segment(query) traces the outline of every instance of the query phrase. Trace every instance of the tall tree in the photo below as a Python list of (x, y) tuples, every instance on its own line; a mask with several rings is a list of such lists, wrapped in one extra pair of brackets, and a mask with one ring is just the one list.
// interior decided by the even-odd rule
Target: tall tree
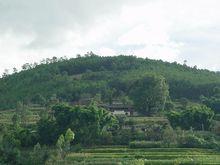
[(79, 142), (83, 144), (90, 144), (95, 143), (98, 138), (102, 135), (103, 131), (107, 130), (117, 124), (117, 118), (107, 111), (101, 108), (98, 108), (95, 104), (91, 104), (91, 105), (87, 107), (77, 106), (73, 107), (63, 104), (58, 104), (52, 108), (55, 112), (54, 116), (55, 116), (57, 127), (58, 125), (59, 132), (63, 133), (66, 129), (71, 128), (76, 134), (76, 142)]
[(135, 108), (141, 113), (147, 115), (151, 115), (158, 112), (159, 111), (163, 110), (166, 102), (166, 100), (169, 95), (168, 86), (165, 81), (165, 78), (161, 76), (154, 75), (148, 74), (150, 75), (147, 75), (143, 78), (136, 80), (133, 84), (131, 88), (130, 96), (132, 99), (134, 103)]

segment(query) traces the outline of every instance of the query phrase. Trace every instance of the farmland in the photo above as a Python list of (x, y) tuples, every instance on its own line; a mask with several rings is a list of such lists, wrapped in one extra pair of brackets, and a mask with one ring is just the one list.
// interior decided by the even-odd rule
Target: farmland
[(169, 165), (176, 164), (174, 165), (183, 164), (219, 164), (220, 160), (220, 153), (213, 150), (198, 149), (186, 148), (188, 149), (182, 148), (159, 148), (137, 149), (130, 149), (126, 147), (122, 147), (112, 147), (111, 148), (107, 147), (87, 149), (83, 149), (80, 153), (71, 153), (66, 157), (65, 161), (58, 163), (63, 163), (70, 164), (74, 162), (74, 164), (103, 164), (115, 165), (122, 164), (137, 164), (143, 165), (141, 164), (161, 165), (165, 164)]
[[(111, 165), (116, 165), (120, 164), (124, 165), (131, 164), (143, 165), (141, 164), (152, 165), (161, 165), (165, 164), (169, 165), (188, 164), (219, 164), (220, 160), (220, 152), (212, 149), (186, 148), (131, 148), (128, 146), (114, 146), (100, 146), (88, 148), (80, 148), (79, 151), (75, 151), (75, 147), (73, 145), (72, 150), (66, 155), (65, 159), (54, 162), (51, 158), (45, 164), (70, 164), (97, 165), (97, 164), (104, 165), (102, 164)], [(127, 117), (125, 120), (125, 125), (132, 125), (136, 126), (152, 124), (169, 123), (168, 118), (160, 117)], [(41, 111), (45, 111), (45, 108), (39, 107), (29, 107), (29, 111), (27, 123), (31, 125), (35, 124), (40, 118)], [(12, 124), (12, 118), (15, 111), (13, 110), (9, 110), (5, 111), (1, 111), (0, 123), (9, 125)]]

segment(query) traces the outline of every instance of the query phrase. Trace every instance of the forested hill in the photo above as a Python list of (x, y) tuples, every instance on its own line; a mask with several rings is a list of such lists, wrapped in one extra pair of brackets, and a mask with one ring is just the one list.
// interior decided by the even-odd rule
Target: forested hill
[(110, 98), (108, 97), (117, 98), (129, 95), (130, 85), (133, 81), (148, 74), (154, 74), (164, 76), (169, 86), (170, 97), (173, 99), (186, 98), (193, 100), (198, 100), (201, 95), (209, 97), (213, 95), (213, 89), (216, 87), (220, 87), (220, 74), (206, 70), (200, 70), (183, 65), (154, 60), (139, 58), (132, 56), (102, 57), (91, 54), (84, 57), (80, 57), (69, 59), (58, 59), (56, 58), (44, 60), (40, 65), (34, 65), (25, 64), (21, 72), (10, 75), (4, 75), (4, 77), (0, 79), (0, 109), (14, 108), (18, 101), (30, 102), (34, 101), (36, 97), (40, 95), (46, 99), (50, 99), (52, 97), (56, 97), (61, 100), (74, 102), (81, 98), (90, 97), (100, 94), (103, 100)]

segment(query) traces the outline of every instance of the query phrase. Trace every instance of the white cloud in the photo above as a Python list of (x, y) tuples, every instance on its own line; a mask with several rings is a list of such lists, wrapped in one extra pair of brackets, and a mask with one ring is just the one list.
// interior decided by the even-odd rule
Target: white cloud
[(220, 70), (220, 60), (219, 56), (220, 49), (219, 45), (220, 41), (220, 12), (219, 8), (220, 4), (220, 0), (135, 0), (113, 0), (109, 1), (101, 0), (95, 0), (91, 1), (87, 0), (65, 0), (61, 1), (57, 0), (49, 0), (45, 1), (41, 0), (0, 0), (0, 73), (5, 68), (19, 67), (24, 63), (38, 61), (43, 58), (55, 56), (73, 56), (78, 53), (85, 53), (90, 50), (102, 55), (129, 54), (134, 54), (145, 58), (162, 59), (168, 61), (177, 61), (181, 62), (186, 58), (190, 65), (197, 65), (202, 68), (208, 68), (214, 70)]
[(100, 48), (100, 50), (98, 52), (99, 55), (106, 56), (112, 56), (116, 55), (116, 52), (112, 49), (104, 47)]

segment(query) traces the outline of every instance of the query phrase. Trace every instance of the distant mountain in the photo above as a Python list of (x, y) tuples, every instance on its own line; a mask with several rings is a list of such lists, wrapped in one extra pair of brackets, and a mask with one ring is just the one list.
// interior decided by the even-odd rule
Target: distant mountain
[(220, 87), (220, 74), (218, 73), (206, 70), (200, 70), (195, 67), (191, 68), (185, 65), (176, 64), (176, 62), (172, 63), (164, 62), (160, 60), (154, 60), (139, 58), (131, 56), (102, 57), (92, 54), (87, 56), (74, 58), (68, 60), (63, 58), (59, 59), (55, 58), (46, 60), (42, 64), (33, 66), (26, 64), (23, 71), (6, 76), (0, 79), (0, 109), (14, 108), (18, 101), (31, 102), (38, 96), (48, 99), (52, 97), (56, 97), (61, 100), (72, 102), (84, 97), (94, 97), (97, 93), (101, 95), (102, 99), (106, 99), (110, 95), (115, 98), (128, 95), (129, 91), (129, 85), (133, 80), (148, 74), (156, 74), (164, 76), (169, 86), (170, 96), (172, 99), (187, 98), (191, 100), (198, 100), (201, 95), (210, 96), (213, 94), (213, 88), (217, 86)]

